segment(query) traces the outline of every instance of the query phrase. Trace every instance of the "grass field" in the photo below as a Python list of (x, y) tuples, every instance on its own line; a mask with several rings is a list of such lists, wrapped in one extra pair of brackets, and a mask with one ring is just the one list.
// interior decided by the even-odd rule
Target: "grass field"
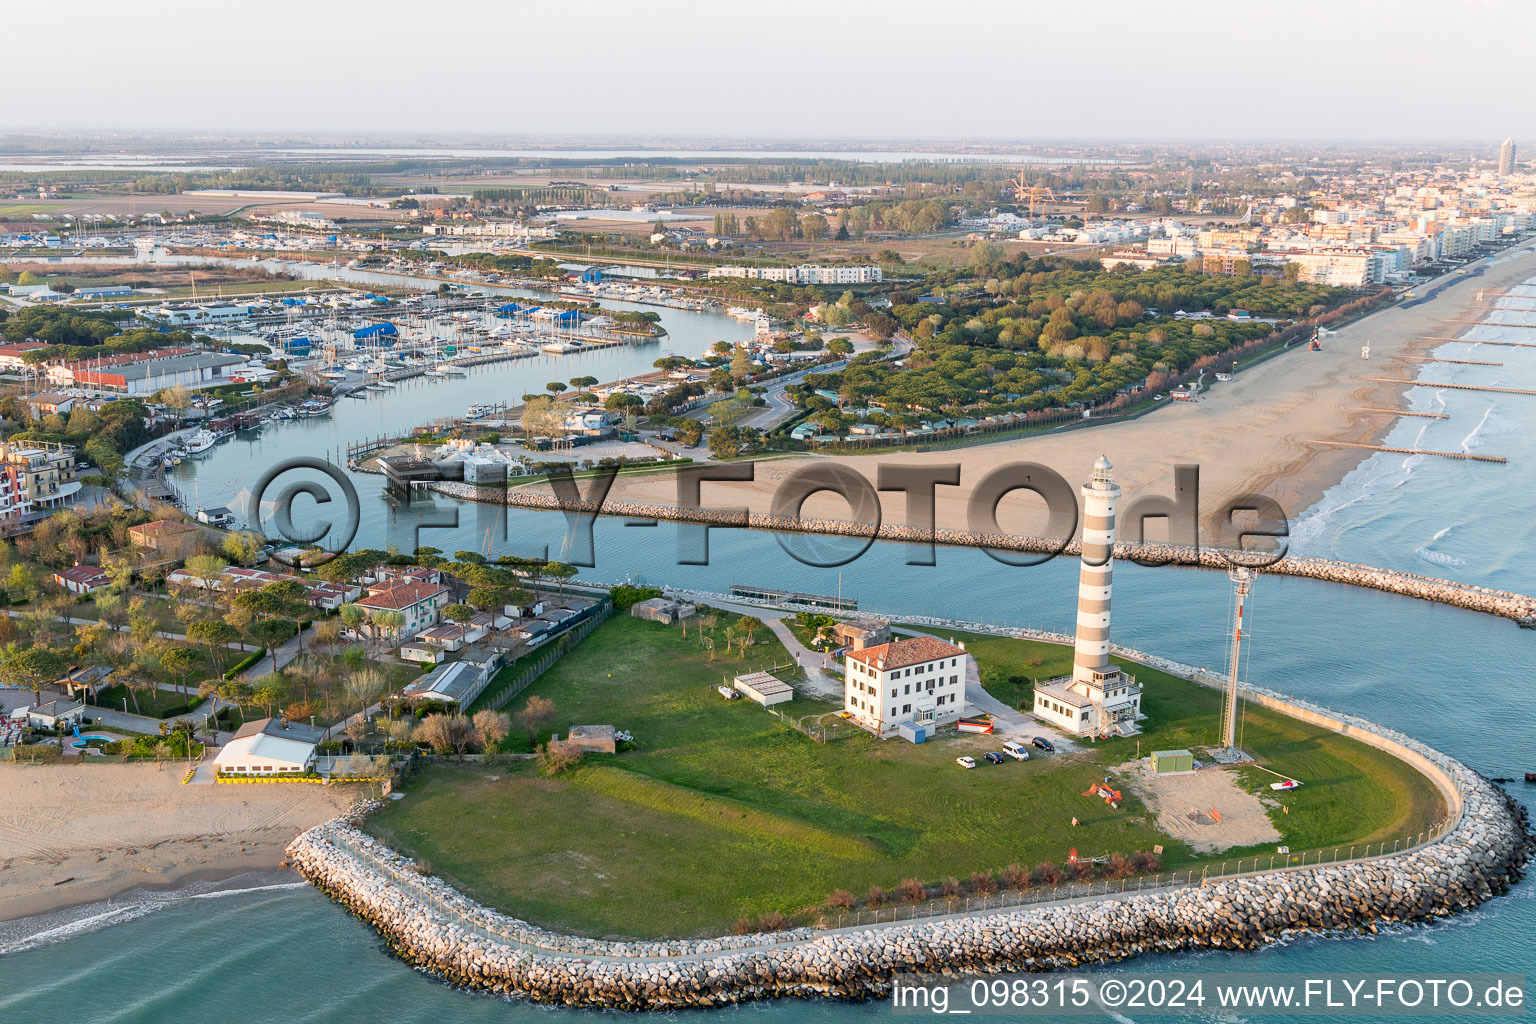
[[(1111, 740), (1068, 754), (962, 771), (954, 757), (996, 748), (990, 737), (947, 734), (920, 746), (855, 733), (820, 745), (745, 700), (726, 702), (713, 689), (723, 675), (785, 660), (783, 650), (765, 629), (746, 657), (710, 657), (693, 634), (623, 616), (608, 621), (508, 707), (514, 712), (535, 694), (555, 701), (555, 730), (573, 723), (608, 723), (634, 732), (639, 749), (615, 756), (589, 756), (578, 769), (547, 779), (533, 766), (434, 766), (409, 782), (406, 796), (370, 820), (369, 829), (389, 844), (429, 861), (436, 872), (493, 906), (543, 925), (600, 937), (717, 934), (737, 918), (774, 911), (811, 920), (833, 889), (893, 888), (910, 876), (929, 882), (1042, 861), (1062, 862), (1072, 846), (1085, 855), (1128, 853), (1162, 844), (1164, 870), (1201, 862), (1183, 843), (1164, 836), (1134, 797), (1115, 809), (1080, 792), (1140, 751), (1215, 743), (1220, 694), (1137, 665), (1147, 717), (1142, 737)], [(1263, 763), (1305, 780), (1305, 786), (1278, 796), (1273, 822), (1294, 851), (1417, 833), (1444, 813), (1429, 780), (1372, 747), (1251, 707), (1244, 718), (1245, 744)], [(1053, 645), (987, 637), (966, 640), (988, 679), (1051, 674), (1071, 653)], [(793, 717), (831, 709), (828, 703), (797, 700), (781, 707)], [(1227, 850), (1229, 858), (1273, 849)]]

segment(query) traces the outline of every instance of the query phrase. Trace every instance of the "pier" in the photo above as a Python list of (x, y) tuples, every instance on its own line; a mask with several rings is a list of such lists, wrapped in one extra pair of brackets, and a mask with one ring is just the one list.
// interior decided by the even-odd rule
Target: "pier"
[(1373, 382), (1392, 383), (1415, 386), (1502, 393), (1530, 395), (1536, 395), (1536, 390), (1486, 385), (1457, 384), (1443, 382), (1421, 381), (1405, 379), (1370, 377), (1365, 379)]
[(1402, 358), (1416, 361), (1460, 364), (1467, 365), (1498, 366), (1503, 366), (1503, 362), (1493, 361), (1469, 360), (1430, 356), (1407, 355)]
[(1442, 337), (1430, 337), (1421, 340), (1436, 342), (1453, 342), (1467, 344), (1492, 345), (1506, 347), (1531, 347), (1536, 348), (1536, 343), (1526, 343), (1503, 341), (1491, 341), (1475, 339)]
[(1414, 449), (1359, 443), (1313, 439), (1309, 439), (1310, 443), (1324, 445), (1362, 449), (1381, 452), (1415, 455), (1430, 455), (1453, 459), (1468, 460), (1505, 464), (1508, 459), (1501, 456), (1481, 455), (1472, 453)]
[(1449, 414), (1375, 408), (1368, 408), (1359, 410), (1363, 412), (1378, 413), (1399, 416), (1440, 419), (1449, 419)]

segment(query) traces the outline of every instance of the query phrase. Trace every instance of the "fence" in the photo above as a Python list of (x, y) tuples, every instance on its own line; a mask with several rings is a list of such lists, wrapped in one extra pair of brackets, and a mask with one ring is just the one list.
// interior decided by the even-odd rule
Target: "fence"
[(835, 719), (829, 722), (814, 721), (809, 723), (804, 722), (806, 718), (821, 718), (835, 712), (819, 712), (809, 716), (791, 717), (773, 707), (768, 707), (764, 709), (784, 724), (798, 731), (819, 743), (824, 743), (837, 738), (849, 729), (856, 728), (839, 719)]
[(1235, 859), (1180, 871), (1118, 879), (1098, 879), (1082, 882), (1073, 881), (1015, 892), (925, 901), (904, 906), (858, 910), (819, 917), (816, 928), (820, 932), (956, 915), (976, 914), (1042, 904), (1063, 903), (1128, 894), (1177, 891), (1225, 879), (1372, 859), (1409, 851), (1437, 840), (1456, 824), (1456, 817), (1441, 820), (1429, 830), (1400, 839), (1289, 854), (1262, 855)]
[(631, 961), (651, 959), (683, 960), (799, 944), (838, 930), (890, 925), (949, 916), (974, 915), (1045, 904), (1062, 904), (1140, 893), (1177, 892), (1218, 881), (1281, 870), (1295, 870), (1394, 855), (1434, 842), (1458, 822), (1451, 816), (1425, 832), (1396, 840), (1285, 855), (1246, 857), (1169, 874), (1143, 875), (1132, 878), (1069, 882), (1017, 892), (926, 901), (908, 905), (852, 911), (818, 918), (815, 934), (756, 935), (752, 943), (709, 952), (669, 947), (665, 940), (645, 942), (653, 953), (598, 952), (604, 942), (545, 931), (462, 899), (450, 899), (414, 871), (405, 860), (389, 860), (338, 832), (325, 840), (359, 866), (382, 875), (432, 911), (469, 932), (529, 952), (544, 952)]
[(610, 600), (604, 600), (595, 606), (595, 611), (586, 612), (586, 620), (560, 634), (554, 641), (554, 645), (537, 661), (526, 668), (514, 681), (499, 692), (485, 701), (484, 707), (494, 710), (499, 710), (525, 689), (543, 673), (562, 657), (564, 653), (587, 636), (611, 615), (613, 606)]

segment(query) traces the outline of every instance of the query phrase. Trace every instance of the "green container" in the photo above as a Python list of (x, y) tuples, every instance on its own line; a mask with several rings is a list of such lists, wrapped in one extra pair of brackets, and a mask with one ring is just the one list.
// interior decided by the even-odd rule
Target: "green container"
[(1187, 772), (1194, 770), (1192, 753), (1188, 750), (1171, 750), (1155, 751), (1151, 754), (1153, 771), (1160, 773)]

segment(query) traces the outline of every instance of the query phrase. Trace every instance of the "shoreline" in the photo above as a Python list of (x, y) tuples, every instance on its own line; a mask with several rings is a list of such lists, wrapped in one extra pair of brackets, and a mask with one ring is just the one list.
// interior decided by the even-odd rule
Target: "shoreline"
[[(273, 864), (268, 866), (197, 869), (180, 874), (167, 883), (140, 883), (131, 888), (100, 893), (82, 901), (31, 909), (28, 913), (0, 918), (0, 956), (56, 941), (61, 941), (98, 928), (123, 923), (186, 900), (212, 898), (255, 891), (298, 888), (306, 883), (291, 870)], [(224, 884), (243, 879), (245, 884), (231, 886)]]
[(1446, 798), (1446, 816), (1431, 831), (1342, 857), (1276, 869), (1259, 867), (1145, 889), (1078, 894), (1064, 901), (1001, 905), (917, 920), (907, 918), (848, 928), (824, 927), (699, 939), (609, 941), (551, 932), (479, 904), (436, 876), (411, 870), (414, 862), (358, 830), (367, 806), (301, 834), (290, 847), (294, 863), (309, 882), (375, 929), (401, 961), (456, 986), (557, 1006), (662, 1011), (787, 998), (862, 1000), (884, 996), (904, 973), (980, 976), (1126, 960), (1147, 953), (1202, 949), (1256, 949), (1298, 934), (1376, 933), (1381, 926), (1434, 920), (1468, 910), (1505, 892), (1522, 877), (1535, 844), (1526, 812), (1513, 797), (1453, 758), (1394, 730), (1268, 690), (1249, 687), (1248, 697), (1276, 710), (1385, 750), (1425, 775)]
[(182, 785), (182, 772), (151, 764), (116, 765), (0, 765), (7, 799), (0, 809), (0, 921), (8, 923), (116, 899), (134, 891), (169, 892), (246, 873), (276, 871), (284, 859), (284, 849), (295, 835), (346, 810), (359, 794), (351, 787), (275, 783), (260, 786)]
[[(1239, 371), (1236, 381), (1216, 385), (1201, 403), (1168, 403), (1147, 416), (1093, 427), (928, 452), (909, 450), (850, 455), (785, 455), (753, 462), (754, 480), (704, 483), (703, 505), (768, 515), (776, 489), (796, 470), (828, 460), (854, 469), (873, 483), (878, 466), (959, 464), (961, 485), (935, 488), (935, 523), (941, 529), (965, 529), (968, 491), (987, 473), (1009, 463), (1027, 461), (1049, 466), (1070, 482), (1081, 479), (1101, 453), (1112, 461), (1127, 504), (1140, 495), (1171, 495), (1174, 465), (1192, 463), (1200, 467), (1201, 537), (1215, 538), (1217, 511), (1244, 494), (1259, 492), (1278, 502), (1293, 524), (1373, 453), (1311, 444), (1310, 439), (1378, 444), (1402, 419), (1367, 409), (1404, 409), (1403, 397), (1414, 385), (1368, 380), (1375, 376), (1418, 376), (1419, 357), (1444, 344), (1442, 322), (1469, 318), (1479, 290), (1502, 290), (1536, 277), (1536, 256), (1528, 240), (1497, 254), (1503, 261), (1478, 276), (1460, 277), (1445, 284), (1430, 300), (1414, 306), (1393, 305), (1350, 323), (1315, 353), (1301, 345)], [(657, 505), (681, 504), (672, 474), (618, 474), (608, 495), (610, 501)], [(841, 498), (823, 493), (810, 496), (802, 513), (808, 518), (847, 519), (849, 508)], [(1043, 518), (1002, 506), (1003, 532), (1045, 534)], [(881, 494), (882, 518), (893, 523), (906, 521), (905, 497), (897, 491)], [(524, 493), (553, 496), (546, 482), (514, 487)], [(1364, 343), (1370, 343), (1371, 359), (1359, 357)]]

